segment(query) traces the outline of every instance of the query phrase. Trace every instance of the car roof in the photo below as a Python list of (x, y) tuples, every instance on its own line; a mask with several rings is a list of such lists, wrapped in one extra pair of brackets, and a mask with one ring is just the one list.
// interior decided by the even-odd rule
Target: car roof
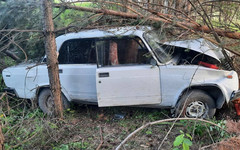
[(68, 40), (74, 39), (89, 38), (100, 38), (107, 37), (128, 36), (133, 35), (141, 37), (145, 31), (150, 30), (151, 28), (147, 26), (128, 26), (124, 27), (106, 28), (97, 29), (85, 30), (79, 32), (73, 33), (69, 33), (59, 36), (56, 38), (57, 50), (58, 51), (63, 43)]

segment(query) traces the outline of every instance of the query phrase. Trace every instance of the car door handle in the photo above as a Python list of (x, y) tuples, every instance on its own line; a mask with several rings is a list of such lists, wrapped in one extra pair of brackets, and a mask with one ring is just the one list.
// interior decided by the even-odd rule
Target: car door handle
[(107, 72), (103, 72), (105, 73), (99, 73), (99, 78), (108, 77), (109, 77), (109, 73)]

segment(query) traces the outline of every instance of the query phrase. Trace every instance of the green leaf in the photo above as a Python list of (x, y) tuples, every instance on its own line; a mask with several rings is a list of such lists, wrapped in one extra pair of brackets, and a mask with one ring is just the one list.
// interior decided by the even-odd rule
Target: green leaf
[(192, 141), (192, 139), (191, 135), (187, 133), (186, 136), (190, 138)]
[(180, 132), (181, 134), (185, 134), (184, 133), (181, 129)]
[(174, 146), (179, 146), (181, 143), (182, 145), (184, 134), (182, 134), (178, 136), (175, 138), (174, 144), (173, 142)]
[(174, 148), (173, 150), (180, 150), (178, 148)]
[(146, 131), (146, 134), (149, 134), (147, 135), (152, 134), (152, 131), (148, 131), (150, 130)]
[(183, 144), (188, 144), (186, 145), (191, 146), (192, 145), (192, 141), (191, 141), (188, 139), (184, 138), (183, 140)]
[(189, 145), (188, 145), (184, 143), (183, 144), (183, 150), (189, 150)]

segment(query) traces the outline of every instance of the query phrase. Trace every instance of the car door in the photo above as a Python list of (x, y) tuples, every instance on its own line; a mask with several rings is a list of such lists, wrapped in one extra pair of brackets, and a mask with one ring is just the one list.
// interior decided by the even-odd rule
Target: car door
[(59, 59), (59, 72), (62, 88), (64, 88), (68, 94), (71, 100), (75, 101), (96, 102), (97, 102), (96, 89), (96, 67), (97, 69), (96, 60), (96, 52), (94, 46), (93, 48), (94, 44), (95, 43), (93, 39), (74, 39), (66, 41), (65, 41), (61, 47), (59, 54), (58, 61)]
[(158, 104), (161, 102), (160, 91), (160, 83), (159, 68), (156, 66), (154, 67), (150, 64), (151, 56), (146, 47), (141, 42), (140, 38), (125, 37), (120, 39), (103, 39), (96, 41), (97, 57), (98, 63), (98, 67), (96, 73), (96, 81), (98, 104), (100, 107), (109, 106), (116, 106), (137, 105)]

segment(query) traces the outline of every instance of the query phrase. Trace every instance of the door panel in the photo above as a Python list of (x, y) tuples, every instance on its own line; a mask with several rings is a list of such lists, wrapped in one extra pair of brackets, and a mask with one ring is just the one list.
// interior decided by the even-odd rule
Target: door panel
[(100, 107), (109, 106), (117, 106), (134, 105), (157, 104), (161, 103), (160, 94), (160, 86), (159, 67), (153, 67), (150, 65), (135, 65), (133, 66), (126, 66), (108, 67), (98, 68), (96, 77), (98, 104)]
[(61, 70), (61, 72), (59, 72), (61, 83), (61, 84), (67, 91), (71, 99), (75, 100), (79, 100), (91, 102), (95, 102), (97, 101), (96, 90), (96, 70), (97, 66), (96, 65), (78, 64), (72, 65), (74, 64), (69, 64), (71, 65), (59, 65), (59, 70)]

